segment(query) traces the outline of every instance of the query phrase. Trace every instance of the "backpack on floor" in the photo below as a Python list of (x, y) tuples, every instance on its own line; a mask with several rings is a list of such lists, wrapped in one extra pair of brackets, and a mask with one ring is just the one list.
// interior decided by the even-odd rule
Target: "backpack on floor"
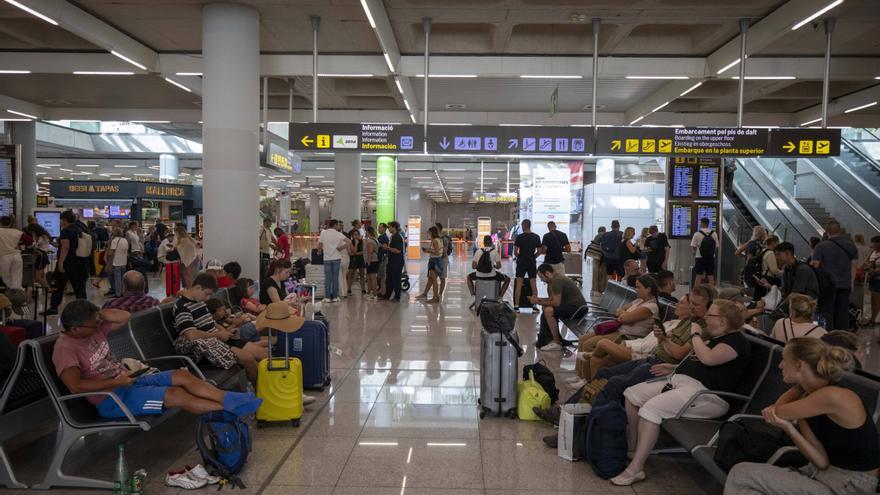
[(705, 259), (709, 259), (714, 258), (715, 254), (716, 254), (717, 244), (713, 236), (715, 234), (714, 230), (709, 230), (711, 231), (707, 234), (700, 231), (700, 233), (704, 236), (699, 245), (699, 252), (701, 257)]
[(533, 364), (524, 366), (522, 372), (522, 379), (527, 381), (532, 373), (534, 380), (538, 382), (544, 390), (549, 396), (552, 404), (556, 403), (559, 397), (559, 391), (556, 386), (554, 374), (546, 365), (543, 360)]
[(234, 414), (224, 411), (204, 413), (199, 418), (197, 426), (196, 441), (198, 450), (208, 470), (242, 488), (244, 487), (237, 475), (243, 469), (252, 446), (250, 428), (247, 422)]
[(605, 404), (594, 406), (591, 410), (587, 425), (585, 458), (591, 465), (594, 472), (603, 479), (609, 479), (622, 473), (628, 464), (627, 453), (627, 437), (626, 433), (627, 417), (623, 406), (616, 402), (610, 402)]

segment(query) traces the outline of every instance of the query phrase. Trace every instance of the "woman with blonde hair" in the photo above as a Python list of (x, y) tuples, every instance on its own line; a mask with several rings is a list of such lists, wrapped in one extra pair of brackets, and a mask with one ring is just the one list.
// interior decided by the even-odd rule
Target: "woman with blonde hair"
[(768, 233), (765, 227), (758, 225), (753, 228), (752, 236), (750, 240), (742, 244), (736, 249), (735, 254), (737, 256), (745, 255), (747, 261), (753, 256), (761, 252), (764, 247), (764, 242), (768, 235)]
[(650, 231), (648, 227), (643, 227), (639, 238), (636, 244), (638, 250), (640, 266), (640, 274), (648, 273), (647, 264), (647, 255), (646, 242), (650, 235)]
[(631, 259), (638, 261), (640, 255), (638, 246), (634, 243), (635, 229), (631, 226), (625, 228), (620, 245), (620, 257), (619, 261), (622, 265), (627, 261)]
[(816, 300), (806, 295), (798, 293), (793, 293), (788, 297), (789, 307), (789, 317), (777, 320), (774, 325), (771, 334), (773, 338), (782, 342), (786, 342), (794, 338), (805, 337), (820, 338), (827, 333), (826, 329), (817, 324), (813, 324), (813, 316), (815, 312), (817, 304)]
[(181, 267), (181, 278), (184, 288), (189, 288), (198, 273), (198, 249), (196, 243), (187, 232), (185, 225), (177, 224), (174, 229), (175, 237), (175, 249), (179, 255)]
[(835, 384), (855, 365), (851, 353), (843, 348), (828, 345), (818, 339), (793, 338), (785, 347), (780, 365), (784, 382), (793, 385), (776, 402), (762, 411), (763, 418), (769, 425), (782, 429), (809, 463), (797, 470), (764, 463), (743, 462), (734, 466), (726, 480), (724, 495), (777, 494), (824, 494), (875, 493), (878, 483), (877, 477), (880, 466), (880, 444), (875, 424), (860, 397), (853, 391)]

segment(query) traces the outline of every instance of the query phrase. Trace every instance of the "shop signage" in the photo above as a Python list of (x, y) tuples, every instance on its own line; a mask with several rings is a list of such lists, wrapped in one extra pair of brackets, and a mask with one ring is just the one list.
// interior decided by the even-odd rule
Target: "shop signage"
[(841, 129), (771, 129), (767, 156), (787, 157), (791, 156), (810, 157), (819, 157), (838, 156), (840, 153)]
[(36, 197), (36, 206), (39, 207), (48, 207), (49, 205), (49, 196), (45, 196), (41, 195)]
[(479, 203), (516, 203), (518, 200), (518, 194), (514, 192), (512, 193), (479, 193), (475, 194), (475, 201)]
[(358, 124), (342, 123), (338, 124), (328, 123), (296, 124), (291, 122), (289, 132), (291, 150), (304, 151), (365, 152), (422, 152), (423, 130), (422, 126), (385, 123), (366, 123)]
[(427, 152), (442, 154), (508, 154), (527, 155), (531, 154), (542, 155), (584, 155), (592, 153), (593, 148), (592, 129), (575, 127), (525, 126), (520, 127), (494, 126), (429, 126), (427, 144)]
[(407, 226), (407, 258), (412, 259), (421, 259), (421, 216), (417, 215), (412, 215), (408, 217)]
[(49, 188), (51, 197), (62, 198), (129, 199), (139, 198), (152, 199), (188, 200), (193, 199), (192, 186), (171, 184), (142, 182), (133, 182), (68, 181), (51, 181)]
[(301, 166), (302, 162), (300, 157), (281, 146), (270, 142), (268, 147), (268, 151), (265, 156), (264, 165), (275, 170), (288, 174), (301, 173)]
[(492, 224), (491, 217), (481, 216), (477, 218), (477, 241), (478, 245), (482, 245), (484, 237), (492, 234), (491, 229)]
[(387, 223), (394, 220), (395, 216), (396, 170), (396, 162), (394, 158), (386, 156), (382, 156), (377, 159), (376, 166), (376, 211), (377, 223)]

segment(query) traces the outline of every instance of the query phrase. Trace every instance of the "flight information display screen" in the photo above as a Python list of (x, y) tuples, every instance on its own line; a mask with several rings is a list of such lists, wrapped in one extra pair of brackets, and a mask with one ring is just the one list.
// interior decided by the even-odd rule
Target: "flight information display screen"
[(701, 199), (719, 199), (720, 167), (712, 165), (700, 165), (698, 168), (697, 197)]
[(0, 196), (0, 216), (11, 216), (15, 214), (15, 198), (10, 196)]
[(14, 191), (15, 185), (13, 170), (13, 160), (10, 158), (0, 158), (0, 190), (5, 191)]
[(696, 204), (696, 222), (698, 222), (704, 218), (708, 218), (710, 223), (709, 229), (713, 230), (717, 230), (717, 224), (719, 208), (717, 205), (711, 204)]
[(688, 238), (693, 234), (692, 211), (691, 204), (668, 203), (669, 223), (670, 228), (668, 232), (671, 238)]
[(670, 198), (691, 198), (693, 194), (693, 177), (694, 171), (692, 167), (688, 165), (674, 165), (672, 169), (670, 189)]

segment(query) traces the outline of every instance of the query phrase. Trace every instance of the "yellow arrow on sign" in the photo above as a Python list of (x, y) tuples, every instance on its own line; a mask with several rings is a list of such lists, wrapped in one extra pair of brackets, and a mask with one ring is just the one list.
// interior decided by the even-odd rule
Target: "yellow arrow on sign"
[(307, 135), (301, 139), (301, 143), (306, 147), (309, 147), (312, 142), (313, 144), (314, 140), (313, 139), (309, 139), (311, 138)]
[(782, 146), (784, 150), (790, 153), (794, 151), (796, 149), (796, 145), (792, 142), (788, 141), (786, 145)]
[(611, 149), (612, 151), (617, 150), (619, 150), (621, 146), (621, 141), (619, 140), (613, 140), (612, 143)]

